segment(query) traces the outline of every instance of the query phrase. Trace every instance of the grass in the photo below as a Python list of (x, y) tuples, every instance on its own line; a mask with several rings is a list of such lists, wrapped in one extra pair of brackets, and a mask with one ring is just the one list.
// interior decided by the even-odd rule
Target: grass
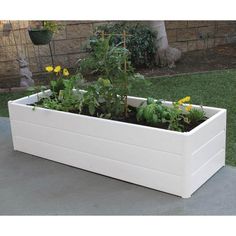
[[(226, 163), (230, 165), (236, 166), (236, 70), (224, 70), (205, 73), (171, 77), (150, 78), (147, 80), (151, 83), (144, 86), (134, 85), (130, 93), (130, 95), (142, 97), (146, 97), (150, 96), (156, 98), (161, 98), (172, 101), (177, 100), (188, 95), (191, 96), (191, 100), (193, 104), (200, 104), (208, 106), (218, 107), (227, 109), (227, 148), (226, 157), (227, 155)], [(7, 103), (8, 100), (13, 100), (28, 94), (30, 92), (19, 92), (15, 93), (10, 93), (0, 94), (0, 116), (8, 116)]]
[(31, 93), (33, 92), (26, 91), (22, 91), (20, 92), (12, 92), (4, 93), (0, 93), (0, 118), (1, 116), (4, 117), (8, 117), (9, 115), (8, 109), (7, 105), (9, 100), (14, 100), (20, 98), (24, 96), (26, 96)]

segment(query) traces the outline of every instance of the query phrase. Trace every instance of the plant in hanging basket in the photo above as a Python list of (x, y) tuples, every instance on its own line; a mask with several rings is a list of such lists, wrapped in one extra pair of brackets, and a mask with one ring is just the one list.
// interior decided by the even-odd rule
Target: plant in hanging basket
[(34, 45), (44, 45), (49, 44), (52, 38), (54, 33), (58, 32), (59, 28), (59, 26), (57, 23), (50, 21), (43, 21), (41, 25), (36, 28), (33, 28), (28, 30), (31, 40)]

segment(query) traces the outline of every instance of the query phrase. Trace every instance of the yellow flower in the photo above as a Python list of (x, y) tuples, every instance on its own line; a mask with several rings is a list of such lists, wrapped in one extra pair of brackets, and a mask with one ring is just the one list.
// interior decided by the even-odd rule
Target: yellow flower
[(54, 68), (52, 66), (48, 66), (44, 68), (46, 69), (45, 70), (48, 72), (52, 72)]
[(61, 70), (61, 66), (56, 66), (54, 70), (55, 73), (59, 73)]
[(181, 98), (177, 103), (180, 105), (184, 104), (183, 103), (183, 100)]
[(191, 96), (186, 96), (184, 99), (184, 103), (187, 102), (189, 102), (191, 98), (189, 97)]
[(179, 100), (178, 103), (180, 105), (182, 105), (184, 103), (189, 102), (191, 98), (189, 97), (191, 96), (186, 96), (186, 97)]
[(192, 108), (192, 105), (189, 105), (184, 109), (189, 112)]
[(69, 76), (69, 72), (65, 67), (63, 70), (63, 75), (65, 76)]

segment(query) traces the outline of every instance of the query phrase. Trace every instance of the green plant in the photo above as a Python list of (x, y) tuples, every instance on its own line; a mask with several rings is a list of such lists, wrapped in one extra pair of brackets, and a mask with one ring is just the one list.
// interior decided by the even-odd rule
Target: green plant
[(167, 123), (170, 118), (169, 110), (168, 107), (164, 106), (161, 101), (162, 100), (156, 100), (156, 101), (152, 98), (148, 97), (147, 100), (145, 107), (142, 103), (141, 105), (137, 110), (137, 115), (136, 117), (138, 121), (144, 121), (151, 125), (157, 125), (161, 123)]
[[(53, 73), (53, 76), (50, 82), (51, 95), (48, 97), (49, 96), (44, 96), (36, 105), (36, 106), (40, 106), (45, 108), (71, 112), (81, 113), (82, 109), (83, 101), (83, 95), (80, 91), (76, 89), (83, 79), (83, 77), (79, 74), (74, 75), (69, 77), (69, 73), (67, 69), (66, 68), (62, 69), (59, 65), (54, 68), (55, 67), (49, 66), (45, 67), (45, 70), (50, 73)], [(44, 92), (45, 88), (41, 90)]]
[(62, 26), (59, 25), (53, 21), (43, 21), (42, 24), (42, 28), (46, 30), (48, 30), (54, 33), (57, 33), (60, 29), (61, 31)]
[[(103, 38), (95, 38), (89, 41), (92, 49), (92, 50), (88, 57), (80, 61), (80, 69), (81, 73), (88, 73), (89, 70), (93, 73), (98, 74), (103, 78), (108, 79), (113, 86), (108, 89), (112, 90), (113, 98), (118, 95), (120, 96), (121, 100), (124, 104), (124, 115), (127, 116), (127, 108), (128, 106), (127, 101), (127, 97), (129, 88), (128, 83), (129, 78), (134, 77), (134, 72), (129, 59), (130, 54), (128, 50), (122, 46), (121, 42), (117, 45), (110, 45), (110, 37)], [(108, 103), (113, 104), (109, 99)], [(114, 103), (117, 105), (118, 107), (118, 103)]]
[(31, 27), (30, 27), (32, 31), (47, 30), (51, 32), (52, 33), (56, 33), (60, 30), (63, 29), (64, 26), (61, 24), (59, 24), (55, 21), (32, 21), (31, 23)]
[(121, 116), (124, 110), (124, 102), (122, 97), (118, 95), (119, 91), (115, 91), (117, 90), (110, 81), (111, 80), (99, 78), (97, 82), (97, 90), (99, 95), (98, 100), (100, 107), (100, 111), (101, 109), (102, 116), (111, 117), (117, 117)]
[(90, 52), (89, 56), (81, 60), (79, 64), (80, 68), (80, 72), (83, 74), (97, 74), (109, 79), (113, 82), (118, 78), (122, 77), (124, 74), (124, 67), (125, 61), (127, 64), (125, 74), (133, 74), (133, 69), (131, 65), (130, 58), (130, 52), (126, 48), (122, 47), (122, 43), (110, 45), (109, 43), (111, 36), (104, 38), (93, 38), (89, 40), (89, 44), (91, 48), (91, 52)]
[(64, 79), (69, 76), (69, 73), (67, 69), (66, 68), (62, 69), (59, 65), (55, 67), (55, 68), (51, 66), (46, 66), (45, 69), (48, 73), (54, 72), (53, 77), (50, 81), (50, 87), (51, 91), (57, 95), (59, 94), (60, 90), (63, 90), (65, 88)]
[(200, 109), (193, 108), (188, 112), (187, 116), (189, 123), (196, 123), (204, 120), (206, 116), (206, 115), (203, 109), (202, 108)]
[(169, 123), (168, 128), (170, 130), (178, 131), (182, 132), (184, 128), (184, 126), (181, 121), (184, 120), (184, 116), (183, 112), (180, 108), (180, 104), (177, 102), (173, 102), (173, 106), (169, 108), (169, 114), (170, 118), (168, 122)]
[(143, 121), (152, 126), (159, 127), (166, 124), (167, 129), (182, 132), (186, 129), (186, 125), (193, 125), (197, 122), (205, 120), (205, 115), (203, 110), (196, 109), (192, 109), (192, 105), (185, 106), (185, 103), (190, 101), (190, 96), (181, 99), (176, 102), (172, 102), (172, 106), (166, 106), (162, 104), (161, 100), (155, 100), (149, 97), (145, 106), (142, 103), (137, 110), (137, 114), (136, 117), (138, 121)]
[(118, 96), (115, 88), (113, 86), (109, 79), (104, 79), (100, 77), (96, 82), (87, 87), (86, 91), (84, 95), (84, 105), (85, 109), (89, 112), (90, 115), (95, 115), (99, 117), (106, 118), (111, 118), (118, 117), (122, 115), (124, 110), (124, 104), (122, 99), (121, 96)]
[[(111, 35), (107, 37), (97, 38), (90, 39), (89, 43), (91, 48), (91, 52), (89, 56), (80, 61), (80, 72), (85, 75), (90, 73), (97, 75), (104, 79), (99, 82), (109, 81), (110, 85), (107, 87), (98, 82), (94, 88), (88, 88), (92, 91), (97, 91), (100, 95), (104, 97), (104, 101), (102, 105), (100, 102), (100, 108), (104, 114), (110, 114), (111, 118), (113, 115), (120, 116), (123, 112), (124, 117), (128, 117), (128, 105), (127, 96), (131, 87), (134, 81), (141, 86), (143, 86), (147, 83), (142, 75), (133, 73), (135, 72), (131, 64), (130, 57), (130, 53), (127, 49), (123, 47), (123, 43), (121, 42), (117, 44), (110, 44), (110, 38), (113, 36)], [(96, 100), (89, 107), (97, 106)], [(123, 108), (123, 111), (120, 109)]]
[(61, 88), (59, 92), (52, 91), (52, 92), (51, 96), (45, 96), (37, 105), (45, 108), (52, 109), (69, 112), (80, 113), (82, 112), (84, 97), (82, 92), (78, 90), (75, 90), (76, 85), (80, 79), (80, 77), (76, 76), (72, 76), (68, 79), (63, 79), (61, 78), (60, 80), (63, 85), (63, 89), (62, 90)]
[(156, 35), (147, 25), (143, 23), (131, 22), (120, 22), (120, 23), (102, 25), (102, 26), (98, 27), (97, 32), (97, 37), (101, 37), (103, 30), (106, 34), (110, 34), (112, 35), (110, 39), (110, 44), (118, 44), (123, 42), (122, 34), (125, 30), (127, 34), (126, 42), (126, 46), (131, 54), (130, 58), (132, 63), (134, 67), (151, 67), (155, 65), (155, 57), (157, 49), (155, 43)]

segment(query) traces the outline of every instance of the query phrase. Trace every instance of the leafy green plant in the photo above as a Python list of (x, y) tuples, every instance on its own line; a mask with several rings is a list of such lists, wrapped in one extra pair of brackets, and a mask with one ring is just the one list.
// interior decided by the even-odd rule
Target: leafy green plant
[(96, 111), (99, 106), (98, 98), (98, 94), (95, 86), (89, 86), (87, 89), (85, 95), (84, 93), (83, 109), (86, 115), (87, 113), (89, 114), (93, 116), (93, 114), (94, 116)]
[(168, 107), (164, 106), (160, 100), (155, 101), (154, 99), (149, 97), (148, 99), (147, 97), (147, 103), (144, 107), (142, 103), (141, 105), (137, 110), (137, 115), (136, 117), (138, 121), (144, 121), (152, 125), (157, 125), (161, 123), (167, 123), (170, 118), (169, 110)]
[(48, 66), (45, 68), (47, 72), (51, 73), (52, 72), (53, 73), (53, 77), (50, 81), (51, 96), (43, 96), (43, 100), (42, 98), (35, 106), (39, 106), (50, 109), (54, 109), (63, 111), (81, 113), (83, 104), (83, 93), (76, 89), (80, 83), (83, 79), (83, 78), (80, 74), (74, 75), (69, 77), (69, 73), (67, 69), (66, 68), (62, 69), (61, 66), (56, 66), (55, 68), (51, 66)]
[(178, 102), (174, 102), (172, 107), (169, 108), (169, 114), (170, 118), (168, 122), (169, 123), (168, 128), (169, 130), (180, 131), (180, 132), (183, 131), (184, 127), (184, 126), (181, 121), (184, 119), (184, 115), (182, 110), (180, 109), (179, 104)]
[(110, 39), (110, 44), (117, 44), (122, 43), (123, 39), (122, 38), (122, 34), (124, 30), (127, 34), (126, 43), (126, 48), (130, 51), (131, 55), (131, 62), (134, 67), (151, 67), (155, 65), (155, 57), (157, 49), (155, 43), (156, 35), (145, 23), (129, 22), (118, 22), (120, 23), (101, 25), (103, 26), (98, 27), (97, 33), (98, 37), (101, 37), (101, 30), (108, 34), (114, 34)]
[(183, 117), (182, 116), (182, 112), (179, 108), (177, 104), (178, 103), (173, 103), (173, 107), (168, 107), (164, 105), (163, 105), (161, 100), (156, 100), (156, 102), (153, 98), (149, 98), (148, 97), (146, 106), (141, 105), (137, 110), (137, 115), (136, 117), (138, 121), (143, 121), (152, 126), (154, 126), (159, 127), (164, 125), (165, 126), (170, 130), (181, 131), (183, 130), (183, 126), (181, 123)]
[(52, 21), (43, 21), (42, 24), (42, 28), (50, 31), (54, 33), (58, 33), (57, 32), (62, 29), (62, 26), (58, 25), (56, 22)]
[(143, 121), (152, 126), (160, 127), (166, 124), (166, 128), (170, 130), (178, 131), (182, 132), (186, 130), (190, 126), (195, 126), (197, 122), (203, 122), (206, 118), (203, 109), (200, 110), (196, 108), (192, 109), (192, 105), (185, 106), (185, 103), (190, 101), (190, 97), (188, 96), (183, 98), (176, 102), (172, 102), (172, 106), (166, 106), (162, 104), (161, 100), (155, 100), (152, 98), (147, 99), (146, 105), (141, 104), (139, 108), (137, 109), (137, 113), (136, 117), (139, 122)]
[(206, 116), (206, 115), (203, 109), (202, 108), (200, 109), (192, 108), (187, 115), (187, 116), (189, 123), (196, 123), (204, 120)]
[(129, 75), (133, 73), (133, 69), (130, 62), (129, 57), (130, 57), (130, 53), (126, 48), (122, 47), (122, 44), (110, 45), (109, 42), (111, 36), (104, 38), (94, 38), (89, 40), (89, 43), (92, 49), (88, 57), (81, 60), (79, 64), (80, 68), (80, 72), (83, 74), (97, 74), (109, 79), (113, 82), (117, 79), (124, 76), (124, 65), (126, 61), (126, 69), (125, 74)]
[(30, 25), (31, 30), (47, 30), (53, 33), (59, 33), (57, 32), (61, 30), (65, 27), (64, 26), (63, 24), (59, 24), (55, 21), (33, 21), (30, 23), (31, 27)]
[(118, 117), (122, 115), (124, 110), (124, 104), (121, 97), (117, 95), (117, 92), (115, 92), (115, 89), (109, 79), (104, 79), (100, 77), (96, 82), (91, 85), (87, 87), (86, 92), (84, 95), (84, 107), (86, 108), (90, 115), (94, 115), (96, 111), (97, 112), (96, 116), (106, 118), (111, 118)]
[[(109, 91), (113, 94), (112, 98), (114, 99), (118, 94), (120, 96), (120, 100), (124, 105), (124, 110), (123, 112), (126, 117), (127, 115), (127, 108), (128, 106), (127, 101), (127, 97), (129, 89), (128, 82), (129, 78), (134, 78), (134, 72), (130, 62), (129, 57), (130, 53), (126, 48), (122, 47), (122, 44), (114, 45), (110, 45), (110, 36), (105, 38), (96, 38), (90, 41), (91, 48), (93, 49), (88, 57), (84, 59), (80, 62), (80, 69), (81, 73), (88, 73), (89, 70), (93, 73), (98, 74), (103, 78), (108, 79), (112, 85), (109, 89), (114, 91)], [(115, 103), (118, 111), (120, 107), (120, 104)], [(107, 104), (113, 104), (113, 101), (108, 100)]]

